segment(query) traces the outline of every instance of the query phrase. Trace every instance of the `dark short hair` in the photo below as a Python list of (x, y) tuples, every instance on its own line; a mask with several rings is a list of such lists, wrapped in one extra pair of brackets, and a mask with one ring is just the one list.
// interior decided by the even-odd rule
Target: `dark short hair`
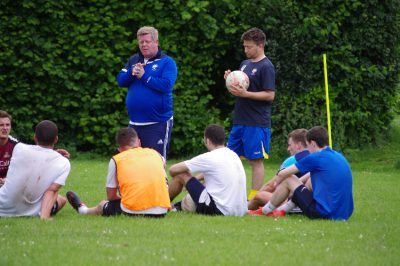
[(316, 126), (307, 131), (306, 137), (308, 142), (315, 141), (318, 147), (321, 148), (329, 145), (329, 138), (327, 130), (324, 127), (320, 126)]
[(258, 45), (261, 44), (265, 45), (266, 41), (266, 36), (264, 32), (261, 29), (254, 27), (250, 29), (242, 34), (241, 39), (242, 43), (244, 41), (252, 41)]
[(58, 130), (57, 125), (53, 122), (49, 120), (44, 120), (42, 121), (36, 125), (35, 130), (35, 134), (37, 141), (39, 145), (47, 145), (45, 146), (53, 145), (55, 144), (56, 138), (58, 135)]
[(131, 145), (135, 142), (138, 137), (137, 132), (132, 128), (127, 127), (125, 128), (121, 128), (116, 135), (116, 141), (119, 146), (127, 146)]
[(223, 127), (219, 125), (213, 124), (211, 124), (207, 126), (204, 132), (204, 137), (210, 140), (213, 144), (218, 145), (224, 145), (225, 141), (225, 132)]
[(288, 139), (291, 138), (294, 142), (299, 143), (301, 143), (305, 148), (306, 146), (306, 138), (307, 130), (303, 128), (299, 128), (301, 129), (296, 129), (289, 133), (288, 135)]
[(6, 111), (0, 110), (0, 118), (7, 118), (11, 121), (10, 122), (12, 121), (12, 116), (8, 113)]

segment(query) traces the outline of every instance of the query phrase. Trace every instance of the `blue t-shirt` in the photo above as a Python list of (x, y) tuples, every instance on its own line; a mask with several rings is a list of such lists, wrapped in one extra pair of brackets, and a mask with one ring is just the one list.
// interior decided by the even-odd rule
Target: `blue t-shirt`
[(299, 171), (304, 172), (310, 172), (313, 191), (313, 197), (316, 202), (316, 207), (319, 213), (324, 217), (328, 219), (339, 220), (347, 220), (352, 214), (354, 206), (353, 207), (352, 184), (352, 174), (349, 163), (343, 155), (327, 147), (319, 152), (311, 154), (295, 164)]
[[(240, 125), (271, 128), (271, 117), (272, 101), (262, 101), (252, 100), (247, 98), (237, 97), (236, 99), (234, 111), (233, 124)], [(251, 62), (251, 60), (246, 60), (241, 63), (240, 70), (247, 74), (250, 82), (248, 90), (254, 92), (269, 90), (275, 91), (275, 68), (269, 59), (267, 57), (257, 62)]]

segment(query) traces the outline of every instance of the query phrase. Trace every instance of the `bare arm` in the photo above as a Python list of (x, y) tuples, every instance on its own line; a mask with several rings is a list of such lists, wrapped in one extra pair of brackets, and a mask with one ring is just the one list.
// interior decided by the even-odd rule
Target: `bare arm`
[(252, 100), (265, 101), (273, 101), (275, 96), (275, 91), (270, 90), (254, 92), (249, 91), (241, 89), (236, 90), (236, 89), (229, 91), (234, 95), (240, 97), (247, 98)]
[[(229, 90), (232, 95), (240, 97), (247, 98), (254, 100), (263, 101), (273, 101), (275, 97), (275, 91), (267, 88), (266, 90), (262, 91), (255, 92), (247, 91), (248, 90), (242, 88), (239, 84), (235, 85), (232, 85), (233, 89)], [(224, 75), (224, 79), (228, 78), (226, 77), (232, 72), (229, 69), (225, 71)]]
[(57, 149), (55, 150), (63, 156), (69, 159), (70, 158), (70, 154), (67, 150), (63, 149)]
[(196, 178), (197, 180), (202, 181), (204, 180), (204, 174), (201, 173), (197, 175)]
[(293, 175), (299, 172), (298, 168), (294, 165), (289, 166), (289, 167), (282, 170), (276, 175), (275, 175), (273, 179), (274, 179), (274, 187), (275, 187), (281, 183), (282, 181), (288, 177)]
[(189, 172), (189, 170), (184, 162), (180, 162), (180, 163), (175, 164), (170, 167), (169, 171), (171, 176), (173, 177), (181, 173), (188, 172)]
[(120, 196), (118, 194), (118, 189), (116, 188), (108, 188), (107, 186), (106, 190), (107, 196), (107, 200), (111, 201), (114, 200), (120, 199)]
[(57, 199), (59, 189), (61, 188), (61, 185), (54, 183), (52, 183), (48, 189), (44, 193), (41, 205), (41, 211), (40, 218), (44, 220), (49, 219), (50, 219), (51, 215), (51, 211)]
[(260, 188), (259, 191), (273, 192), (275, 189), (274, 184), (273, 186), (274, 180), (273, 178), (271, 179)]

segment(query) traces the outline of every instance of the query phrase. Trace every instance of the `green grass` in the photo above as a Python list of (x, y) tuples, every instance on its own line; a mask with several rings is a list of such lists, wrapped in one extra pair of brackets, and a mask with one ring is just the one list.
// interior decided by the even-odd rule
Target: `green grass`
[[(348, 222), (312, 221), (300, 215), (293, 215), (280, 219), (261, 217), (207, 217), (193, 214), (171, 213), (164, 219), (154, 219), (123, 217), (112, 218), (80, 216), (68, 205), (51, 221), (44, 222), (36, 218), (0, 218), (0, 265), (109, 265), (113, 263), (125, 265), (274, 265), (400, 265), (400, 227), (399, 223), (400, 183), (400, 170), (398, 166), (400, 157), (400, 119), (396, 119), (390, 144), (348, 153), (354, 176), (354, 190), (355, 212)], [(62, 193), (71, 190), (75, 190), (88, 205), (94, 205), (105, 197), (105, 178), (109, 159), (79, 158), (72, 160), (72, 172)], [(278, 163), (272, 161), (265, 164), (268, 178), (278, 169)], [(250, 174), (249, 166), (245, 162), (246, 172)]]

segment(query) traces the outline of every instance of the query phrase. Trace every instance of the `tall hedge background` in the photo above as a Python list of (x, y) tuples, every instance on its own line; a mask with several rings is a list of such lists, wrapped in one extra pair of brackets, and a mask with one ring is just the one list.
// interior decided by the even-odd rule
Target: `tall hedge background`
[(159, 29), (161, 48), (176, 60), (179, 70), (178, 80), (174, 89), (175, 124), (170, 156), (181, 157), (203, 150), (201, 139), (203, 128), (210, 123), (222, 123), (229, 129), (234, 100), (227, 92), (224, 86), (223, 74), (226, 69), (236, 69), (244, 56), (239, 36), (253, 25), (262, 29), (267, 33), (266, 54), (276, 66), (277, 92), (273, 107), (272, 154), (281, 155), (285, 147), (287, 133), (295, 128), (326, 124), (326, 114), (322, 54), (327, 53), (334, 148), (339, 149), (375, 144), (390, 130), (389, 125), (400, 105), (398, 86), (400, 62), (399, 38), (400, 30), (399, 1), (357, 0), (308, 1), (270, 0), (246, 1), (224, 0), (219, 1), (171, 0), (134, 1), (100, 0), (93, 1), (59, 0), (50, 1), (30, 0), (11, 1), (3, 0), (0, 4), (0, 107), (14, 115), (13, 134), (26, 141), (32, 140), (34, 124), (43, 119), (52, 119), (59, 125), (62, 144), (72, 150), (106, 152), (114, 149), (114, 133), (128, 122), (124, 101), (127, 89), (117, 87), (115, 77), (130, 56), (137, 51), (136, 30), (147, 24)]

